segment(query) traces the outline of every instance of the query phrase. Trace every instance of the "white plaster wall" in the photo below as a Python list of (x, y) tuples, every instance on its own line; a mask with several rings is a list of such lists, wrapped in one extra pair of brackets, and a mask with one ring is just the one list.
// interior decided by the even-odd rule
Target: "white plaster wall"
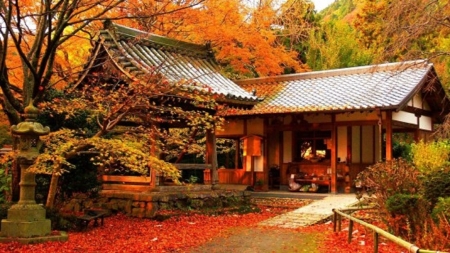
[(433, 126), (431, 117), (425, 116), (421, 116), (420, 119), (420, 128), (421, 130), (425, 130), (432, 131), (433, 130)]
[(337, 128), (338, 141), (337, 150), (337, 157), (340, 157), (341, 161), (345, 161), (347, 157), (347, 128), (346, 126), (342, 126)]
[(360, 126), (352, 126), (352, 163), (360, 163), (360, 137)]
[(392, 119), (396, 121), (412, 124), (417, 125), (417, 118), (413, 113), (403, 112), (405, 111), (400, 111), (398, 112), (394, 112), (392, 115)]
[(223, 126), (219, 129), (216, 130), (216, 134), (217, 136), (234, 135), (243, 135), (244, 133), (244, 125), (243, 120), (232, 120), (234, 121), (229, 121), (225, 122)]
[(287, 131), (283, 132), (283, 163), (287, 163), (292, 162), (292, 140), (293, 136), (292, 131)]

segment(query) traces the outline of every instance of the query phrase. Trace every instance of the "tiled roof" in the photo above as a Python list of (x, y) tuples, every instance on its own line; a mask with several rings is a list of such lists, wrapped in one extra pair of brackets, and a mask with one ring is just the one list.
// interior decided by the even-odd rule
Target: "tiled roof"
[(271, 77), (259, 78), (236, 81), (239, 85), (248, 91), (256, 91), (256, 95), (265, 99), (250, 110), (229, 109), (224, 115), (245, 115), (312, 112), (348, 111), (371, 110), (376, 108), (387, 109), (396, 109), (404, 106), (423, 85), (433, 66), (425, 60), (384, 64), (361, 67), (311, 72)]
[(258, 98), (240, 87), (235, 83), (221, 74), (215, 61), (210, 47), (180, 41), (157, 35), (148, 33), (120, 25), (110, 23), (108, 28), (100, 32), (100, 36), (104, 46), (122, 72), (130, 78), (139, 78), (140, 74), (151, 73), (155, 68), (171, 82), (187, 81), (188, 84), (196, 84), (199, 89), (203, 86), (208, 86), (207, 90), (219, 96), (219, 100), (241, 104), (255, 104), (258, 100)]

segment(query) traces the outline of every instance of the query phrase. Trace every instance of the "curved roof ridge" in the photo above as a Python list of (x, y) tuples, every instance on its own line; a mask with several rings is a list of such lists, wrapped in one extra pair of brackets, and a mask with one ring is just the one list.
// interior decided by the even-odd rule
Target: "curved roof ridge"
[(143, 42), (146, 42), (150, 44), (155, 47), (169, 51), (185, 52), (187, 54), (193, 54), (195, 55), (214, 59), (214, 55), (209, 43), (202, 45), (189, 42), (183, 41), (152, 33), (147, 32), (133, 28), (122, 25), (117, 24), (109, 21), (104, 23), (104, 29), (107, 30), (112, 31), (112, 34), (118, 39), (130, 38), (131, 39), (139, 39)]
[(407, 69), (412, 67), (416, 68), (418, 67), (422, 68), (423, 67), (433, 65), (425, 59), (420, 60), (416, 60), (400, 62), (377, 64), (373, 65), (336, 69), (326, 70), (306, 72), (299, 73), (265, 77), (245, 79), (239, 80), (235, 80), (235, 82), (241, 85), (255, 84), (260, 83), (267, 83), (310, 79), (328, 77), (347, 75), (381, 72), (382, 71), (403, 71)]

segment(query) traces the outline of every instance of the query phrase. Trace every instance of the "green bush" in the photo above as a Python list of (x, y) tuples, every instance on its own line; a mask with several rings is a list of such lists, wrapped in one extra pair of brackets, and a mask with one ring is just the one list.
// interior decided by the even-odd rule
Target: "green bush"
[(8, 200), (11, 194), (11, 182), (12, 180), (11, 173), (7, 174), (7, 170), (11, 168), (12, 164), (11, 160), (7, 162), (3, 162), (0, 166), (0, 204), (6, 203)]
[(422, 180), (424, 198), (430, 201), (431, 207), (433, 208), (437, 202), (440, 197), (450, 197), (450, 169), (435, 171), (427, 174)]
[(73, 214), (64, 214), (55, 209), (46, 208), (46, 218), (50, 220), (51, 220), (51, 229), (54, 230), (62, 230), (64, 231), (73, 230), (77, 228), (77, 220), (75, 215)]
[(439, 198), (437, 203), (433, 209), (432, 214), (433, 219), (437, 221), (441, 217), (445, 217), (449, 222), (450, 220), (450, 197), (445, 197), (447, 198)]
[(413, 212), (417, 209), (421, 200), (420, 196), (415, 194), (414, 195), (410, 194), (395, 194), (393, 195), (388, 197), (386, 203), (386, 207), (388, 211), (392, 214), (397, 215), (407, 215)]

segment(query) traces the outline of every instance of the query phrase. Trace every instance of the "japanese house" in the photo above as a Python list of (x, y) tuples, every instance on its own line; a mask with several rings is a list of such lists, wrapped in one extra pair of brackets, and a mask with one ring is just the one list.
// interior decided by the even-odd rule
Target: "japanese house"
[[(130, 83), (145, 78), (146, 74), (156, 71), (170, 83), (182, 82), (187, 86), (192, 85), (193, 89), (207, 87), (208, 91), (215, 97), (218, 103), (242, 109), (249, 109), (259, 101), (258, 97), (246, 91), (231, 80), (223, 76), (220, 72), (211, 49), (210, 45), (199, 45), (180, 41), (130, 28), (107, 21), (104, 29), (100, 31), (92, 52), (91, 58), (86, 66), (88, 70), (79, 83), (99, 84), (110, 83)], [(138, 179), (134, 178), (129, 182), (122, 182), (122, 180), (129, 180), (124, 177), (109, 177), (108, 181), (120, 183), (112, 188), (128, 190), (148, 190), (156, 186), (156, 172), (151, 170), (151, 177)], [(210, 130), (207, 134), (207, 162), (212, 170), (212, 183), (217, 184), (217, 168), (215, 156), (215, 136)], [(146, 122), (146, 111), (135, 111), (132, 116), (121, 122), (122, 128)], [(175, 106), (181, 107), (186, 110), (208, 110), (212, 114), (216, 113), (214, 109), (202, 107), (193, 107), (192, 103), (186, 103), (183, 98), (178, 104), (176, 99), (170, 102)], [(160, 123), (158, 127), (170, 128), (187, 127), (178, 123)], [(188, 165), (184, 167), (180, 165), (180, 169), (192, 168)], [(161, 117), (174, 117), (170, 115), (162, 115)], [(195, 165), (204, 169), (205, 166)], [(168, 119), (167, 122), (175, 120)]]
[[(287, 189), (290, 174), (301, 174), (305, 176), (297, 180), (302, 183), (318, 183), (325, 186), (334, 193), (343, 191), (361, 170), (379, 161), (393, 159), (392, 148), (393, 134), (397, 132), (411, 133), (416, 140), (427, 139), (434, 129), (434, 125), (441, 122), (450, 109), (449, 101), (432, 64), (423, 60), (341, 69), (232, 81), (221, 74), (209, 45), (197, 45), (143, 32), (135, 29), (107, 22), (92, 52), (92, 58), (89, 63), (90, 73), (82, 78), (89, 83), (102, 82), (100, 73), (107, 70), (125, 81), (138, 79), (150, 69), (158, 67), (161, 74), (171, 81), (190, 80), (208, 86), (211, 92), (216, 95), (219, 102), (228, 105), (228, 110), (214, 112), (226, 117), (225, 127), (207, 134), (207, 162), (212, 172), (212, 183), (253, 185), (260, 179), (267, 187), (270, 167), (280, 167), (280, 189)], [(216, 158), (216, 138), (234, 139), (236, 150), (233, 156)], [(155, 188), (155, 173), (151, 172), (152, 179), (144, 182)]]
[(237, 141), (243, 137), (249, 137), (247, 145), (259, 145), (258, 152), (247, 154), (242, 161), (242, 169), (219, 170), (220, 183), (237, 183), (252, 184), (256, 178), (269, 183), (269, 169), (274, 166), (280, 166), (280, 189), (287, 189), (290, 174), (302, 174), (294, 180), (301, 184), (317, 183), (328, 186), (329, 191), (336, 193), (350, 188), (353, 180), (360, 171), (376, 162), (393, 159), (392, 144), (393, 133), (402, 132), (412, 134), (416, 140), (429, 138), (434, 129), (435, 124), (442, 122), (443, 118), (449, 111), (449, 101), (432, 64), (426, 61), (420, 60), (360, 67), (267, 77), (235, 81), (243, 88), (254, 93), (263, 100), (249, 110), (231, 109), (222, 113), (227, 119), (227, 125), (216, 135), (221, 138), (231, 138)]

